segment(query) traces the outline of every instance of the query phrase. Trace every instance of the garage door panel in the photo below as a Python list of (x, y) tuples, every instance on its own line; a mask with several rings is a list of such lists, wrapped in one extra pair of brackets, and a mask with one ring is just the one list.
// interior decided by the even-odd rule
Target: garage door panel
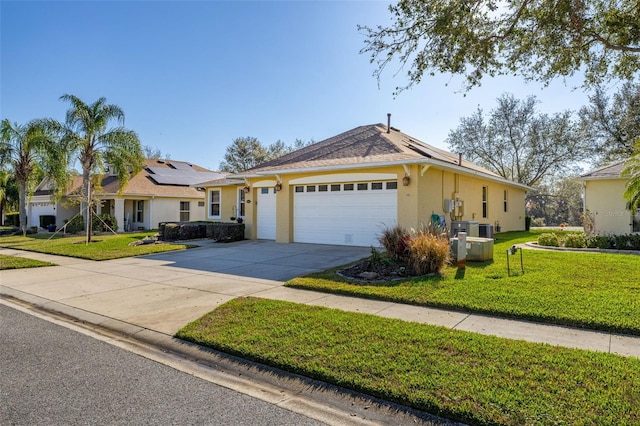
[(359, 191), (316, 192), (307, 192), (295, 193), (294, 200), (294, 241), (300, 242), (365, 246), (379, 246), (377, 238), (386, 227), (394, 226), (397, 222), (397, 190), (373, 190)]

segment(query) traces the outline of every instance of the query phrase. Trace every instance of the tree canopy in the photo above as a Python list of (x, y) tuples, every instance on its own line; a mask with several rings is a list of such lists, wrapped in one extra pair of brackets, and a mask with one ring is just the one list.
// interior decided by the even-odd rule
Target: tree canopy
[(462, 118), (458, 128), (450, 132), (447, 141), (451, 150), (455, 152), (461, 152), (467, 158), (507, 179), (531, 186), (535, 185), (547, 176), (554, 174), (567, 174), (571, 171), (571, 166), (589, 155), (589, 144), (581, 138), (571, 118), (572, 113), (568, 111), (551, 116), (536, 112), (537, 99), (532, 95), (525, 100), (516, 100), (512, 94), (504, 94), (497, 99), (498, 106), (486, 116), (480, 107), (474, 115)]
[(371, 62), (376, 64), (375, 76), (379, 79), (384, 69), (396, 60), (403, 67), (408, 65), (407, 85), (396, 88), (397, 92), (420, 82), (424, 75), (439, 73), (462, 75), (466, 78), (465, 90), (480, 85), (483, 77), (501, 75), (520, 75), (527, 79), (547, 84), (553, 79), (584, 72), (584, 86), (593, 86), (612, 79), (633, 80), (640, 70), (640, 3), (636, 0), (520, 0), (510, 1), (488, 0), (400, 0), (396, 5), (388, 6), (392, 16), (392, 25), (375, 27), (359, 26), (366, 36), (365, 46), (360, 52), (369, 54)]
[(622, 172), (622, 176), (628, 178), (627, 184), (626, 184), (624, 196), (629, 202), (629, 208), (631, 211), (635, 211), (640, 208), (640, 140), (639, 138), (635, 146), (635, 153), (625, 164), (625, 166)]
[(3, 169), (8, 165), (11, 169), (19, 188), (19, 207), (20, 227), (25, 234), (27, 227), (27, 197), (35, 188), (45, 173), (57, 177), (64, 173), (64, 166), (57, 161), (57, 153), (60, 151), (56, 135), (50, 131), (41, 120), (34, 120), (26, 124), (11, 123), (8, 119), (4, 119), (1, 124), (0, 135), (0, 163)]
[(595, 92), (590, 98), (590, 105), (582, 107), (579, 112), (583, 137), (590, 141), (593, 146), (595, 155), (591, 161), (596, 165), (603, 165), (632, 155), (635, 142), (640, 139), (640, 83), (627, 82), (621, 86), (620, 90), (610, 98), (602, 88), (598, 87)]
[[(119, 187), (123, 188), (129, 181), (130, 173), (134, 174), (140, 171), (143, 165), (143, 149), (136, 133), (123, 127), (125, 118), (123, 110), (119, 106), (112, 104), (107, 104), (104, 96), (91, 104), (87, 104), (76, 96), (65, 94), (59, 99), (69, 102), (72, 106), (67, 110), (65, 124), (56, 126), (61, 132), (66, 154), (65, 161), (67, 166), (73, 156), (77, 156), (83, 173), (83, 212), (85, 220), (85, 229), (90, 229), (86, 207), (90, 202), (90, 186), (92, 174), (102, 174), (105, 164), (109, 164), (118, 179)], [(120, 125), (113, 128), (108, 127), (113, 120)]]
[(265, 147), (256, 137), (241, 137), (235, 139), (232, 144), (228, 147), (224, 156), (224, 161), (220, 163), (219, 169), (224, 172), (235, 173), (241, 172), (257, 166), (262, 163), (282, 156), (288, 153), (313, 143), (313, 139), (307, 142), (301, 139), (296, 139), (292, 145), (288, 145), (284, 142), (279, 140)]

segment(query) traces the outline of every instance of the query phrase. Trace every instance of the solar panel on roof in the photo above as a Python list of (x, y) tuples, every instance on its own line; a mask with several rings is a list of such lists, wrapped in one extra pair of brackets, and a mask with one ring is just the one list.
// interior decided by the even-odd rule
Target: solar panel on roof
[(178, 170), (193, 170), (192, 166), (188, 164), (184, 163), (179, 163), (169, 162), (168, 165)]
[(225, 175), (217, 173), (199, 172), (191, 170), (181, 170), (157, 168), (151, 171), (155, 173), (149, 175), (149, 177), (158, 184), (163, 185), (174, 185), (187, 186), (209, 180), (221, 179)]

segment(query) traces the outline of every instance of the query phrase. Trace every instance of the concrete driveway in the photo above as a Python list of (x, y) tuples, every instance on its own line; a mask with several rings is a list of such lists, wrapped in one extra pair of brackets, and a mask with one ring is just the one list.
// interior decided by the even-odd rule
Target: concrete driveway
[(196, 241), (200, 248), (177, 252), (169, 252), (140, 258), (151, 259), (157, 262), (165, 262), (164, 266), (169, 266), (205, 272), (219, 272), (240, 277), (253, 278), (281, 281), (286, 281), (295, 277), (345, 264), (366, 257), (370, 255), (370, 248), (326, 245), (292, 243), (288, 244), (280, 244), (266, 240), (247, 240), (239, 242), (223, 243), (216, 243), (209, 241)]
[(249, 240), (224, 244), (202, 241), (195, 242), (200, 247), (188, 250), (99, 262), (0, 248), (0, 254), (9, 254), (50, 261), (60, 266), (0, 271), (0, 281), (3, 293), (62, 312), (68, 309), (76, 313), (78, 309), (90, 315), (97, 314), (91, 322), (99, 324), (113, 320), (171, 335), (183, 326), (235, 297), (249, 295), (303, 302), (312, 293), (281, 287), (285, 281), (294, 277), (352, 262), (370, 255), (370, 248), (303, 244), (278, 244), (272, 241)]

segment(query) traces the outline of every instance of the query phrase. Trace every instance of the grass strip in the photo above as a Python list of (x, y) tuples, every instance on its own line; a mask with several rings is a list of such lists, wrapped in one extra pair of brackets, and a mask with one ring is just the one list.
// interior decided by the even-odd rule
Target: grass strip
[(518, 319), (523, 319), (640, 335), (640, 256), (619, 254), (560, 252), (554, 251), (526, 250), (522, 251), (525, 274), (520, 273), (519, 253), (510, 257), (512, 277), (508, 275), (506, 250), (514, 244), (535, 240), (538, 234), (526, 232), (500, 233), (494, 248), (494, 260), (487, 262), (468, 262), (463, 272), (454, 267), (447, 268), (442, 276), (426, 277), (376, 283), (360, 283), (338, 276), (335, 269), (292, 279), (286, 285), (292, 287), (411, 304), (482, 313)]
[(0, 255), (0, 270), (28, 268), (50, 266), (54, 266), (55, 264), (48, 262), (15, 256)]
[(129, 246), (130, 243), (154, 234), (154, 231), (140, 233), (111, 235), (96, 235), (92, 237), (92, 243), (85, 244), (85, 236), (56, 236), (52, 238), (47, 234), (32, 234), (25, 236), (8, 236), (0, 237), (0, 247), (4, 247), (50, 254), (94, 260), (106, 260), (185, 249), (189, 246), (182, 244), (151, 244), (135, 246)]
[(241, 298), (232, 300), (180, 330), (176, 337), (229, 353), (396, 402), (459, 421), (475, 424), (566, 424), (631, 425), (640, 424), (640, 359), (504, 339), (375, 316), (285, 302), (251, 298)]

